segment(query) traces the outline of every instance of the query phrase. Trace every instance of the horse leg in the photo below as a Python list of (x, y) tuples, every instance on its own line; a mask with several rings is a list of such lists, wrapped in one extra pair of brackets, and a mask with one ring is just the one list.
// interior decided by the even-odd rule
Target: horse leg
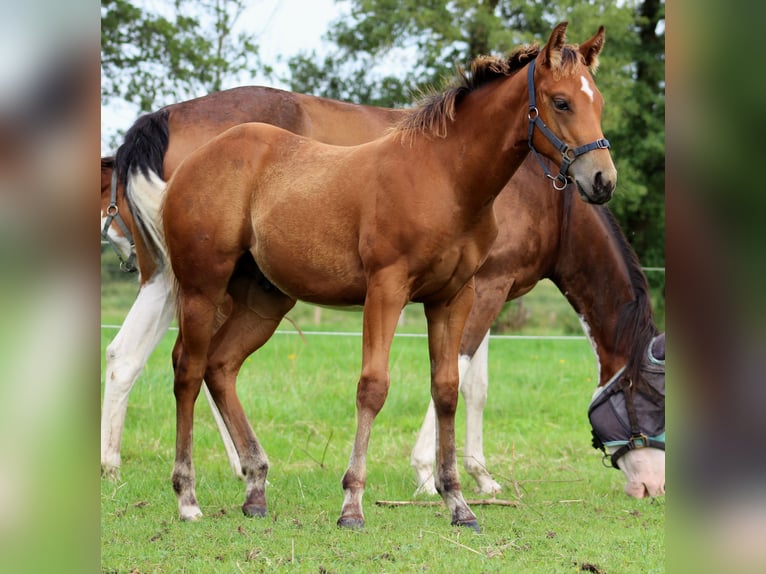
[(492, 477), (487, 469), (483, 449), (483, 411), (486, 403), (488, 383), (488, 358), (489, 330), (470, 360), (470, 364), (465, 376), (461, 378), (461, 391), (466, 405), (466, 438), (464, 452), (464, 468), (476, 480), (478, 492), (492, 494), (500, 492), (502, 488)]
[[(436, 418), (433, 400), (431, 399), (416, 442), (411, 453), (410, 463), (416, 473), (417, 487), (413, 496), (424, 495), (433, 495), (437, 494), (434, 477), (434, 470), (436, 443)], [(472, 360), (462, 354), (459, 359), (459, 387), (462, 392), (465, 382), (472, 374)], [(479, 420), (479, 429), (481, 429), (481, 420)], [(469, 429), (467, 424), (467, 435)]]
[[(372, 425), (386, 398), (389, 386), (389, 374), (388, 363), (391, 344), (401, 311), (407, 301), (401, 290), (399, 282), (389, 281), (380, 276), (372, 276), (368, 282), (368, 288), (364, 306), (363, 327), (362, 369), (357, 388), (356, 408), (357, 412), (357, 427), (349, 465), (342, 479), (344, 498), (340, 517), (337, 522), (338, 526), (349, 528), (360, 528), (364, 526), (362, 499), (366, 482), (366, 457)], [(387, 283), (393, 287), (387, 288)]]
[(234, 475), (238, 478), (243, 478), (243, 474), (239, 457), (235, 446), (220, 412), (210, 391), (207, 382), (202, 387), (202, 388), (214, 419), (214, 421), (221, 437), (230, 467)]
[(121, 440), (125, 422), (129, 394), (146, 362), (170, 325), (175, 307), (166, 278), (162, 273), (157, 273), (146, 283), (140, 289), (137, 297), (115, 338), (109, 345), (106, 352), (106, 372), (101, 422), (101, 475), (113, 479), (119, 478)]
[[(222, 440), (229, 464), (232, 471), (237, 478), (243, 478), (239, 456), (225, 423), (211, 393), (207, 384), (203, 381), (202, 388)], [(173, 348), (172, 355), (173, 368), (175, 370), (182, 351), (182, 335), (179, 331), (179, 335)]]
[(435, 437), (436, 429), (436, 419), (433, 401), (431, 398), (416, 442), (411, 453), (410, 463), (416, 474), (417, 486), (413, 496), (437, 494), (434, 478), (434, 461), (436, 441)]
[(234, 304), (233, 311), (213, 338), (205, 378), (238, 454), (246, 484), (246, 498), (241, 510), (248, 516), (265, 516), (267, 512), (265, 488), (269, 464), (267, 455), (258, 440), (245, 414), (236, 392), (237, 375), (244, 360), (270, 339), (283, 317), (295, 304), (295, 300), (275, 290), (266, 292), (247, 278), (237, 279), (236, 285), (229, 284)]
[(192, 456), (194, 406), (201, 387), (207, 364), (207, 357), (216, 315), (215, 299), (196, 291), (191, 293), (182, 293), (180, 299), (180, 342), (174, 355), (178, 357), (175, 363), (174, 393), (176, 401), (176, 450), (174, 466), (171, 476), (172, 485), (177, 498), (180, 520), (193, 521), (203, 516), (195, 494), (195, 479)]
[(465, 526), (479, 531), (479, 525), (475, 515), (468, 506), (463, 497), (457, 469), (455, 438), (455, 415), (458, 398), (459, 377), (457, 360), (462, 333), (474, 299), (474, 285), (473, 278), (449, 301), (436, 304), (425, 304), (425, 309), (428, 328), (429, 353), (431, 361), (431, 392), (436, 414), (436, 467), (435, 486), (450, 510), (453, 525)]

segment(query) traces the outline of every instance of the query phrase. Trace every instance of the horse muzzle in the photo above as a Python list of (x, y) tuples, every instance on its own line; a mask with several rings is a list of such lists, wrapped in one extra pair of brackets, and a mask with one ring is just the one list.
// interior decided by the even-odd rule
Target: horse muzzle
[(597, 171), (591, 182), (583, 184), (579, 178), (574, 178), (578, 192), (582, 199), (588, 203), (595, 204), (602, 204), (606, 203), (612, 198), (616, 183), (616, 171), (613, 177), (605, 176), (603, 171)]

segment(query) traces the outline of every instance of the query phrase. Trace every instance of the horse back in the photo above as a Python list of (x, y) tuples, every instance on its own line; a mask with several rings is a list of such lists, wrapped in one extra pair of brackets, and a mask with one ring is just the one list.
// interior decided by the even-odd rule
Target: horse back
[(400, 119), (404, 111), (352, 104), (260, 86), (245, 86), (216, 93), (168, 106), (164, 110), (168, 113), (169, 141), (164, 161), (164, 178), (168, 180), (182, 160), (198, 147), (230, 128), (243, 123), (267, 123), (322, 142), (338, 145), (356, 145), (378, 138)]
[(294, 93), (296, 103), (300, 106), (307, 120), (304, 131), (291, 130), (322, 142), (345, 146), (352, 146), (374, 140), (382, 136), (406, 114), (405, 110), (390, 109), (378, 107), (352, 104), (324, 98)]
[(311, 124), (310, 120), (296, 94), (276, 89), (259, 86), (245, 86), (211, 94), (203, 97), (173, 104), (164, 108), (168, 113), (169, 141), (164, 164), (164, 176), (167, 181), (183, 160), (194, 150), (232, 127), (245, 123), (256, 122), (269, 123), (299, 134), (308, 132)]

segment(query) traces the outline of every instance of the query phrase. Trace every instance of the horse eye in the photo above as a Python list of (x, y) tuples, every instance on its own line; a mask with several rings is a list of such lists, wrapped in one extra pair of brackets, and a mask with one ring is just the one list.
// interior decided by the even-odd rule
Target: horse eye
[(554, 99), (554, 106), (557, 110), (562, 111), (567, 111), (570, 109), (568, 104), (566, 100), (562, 99)]

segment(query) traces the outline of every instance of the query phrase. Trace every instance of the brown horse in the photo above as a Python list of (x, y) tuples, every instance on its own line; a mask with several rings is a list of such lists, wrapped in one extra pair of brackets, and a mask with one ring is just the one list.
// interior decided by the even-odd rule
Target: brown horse
[[(176, 104), (139, 118), (126, 134), (126, 145), (121, 146), (115, 158), (101, 158), (101, 235), (110, 242), (117, 252), (124, 269), (135, 270), (135, 261), (140, 271), (140, 287), (137, 298), (117, 335), (107, 348), (105, 385), (101, 425), (101, 470), (106, 477), (118, 477), (120, 464), (120, 447), (129, 394), (148, 358), (170, 325), (175, 311), (175, 304), (165, 275), (159, 272), (133, 219), (133, 215), (125, 197), (127, 185), (156, 186), (158, 194), (164, 193), (165, 183), (189, 153), (230, 127), (253, 121), (268, 122), (317, 140), (340, 145), (355, 145), (379, 137), (402, 117), (403, 111), (356, 105), (263, 87), (241, 87)], [(235, 474), (240, 472), (239, 460), (221, 421), (219, 425)], [(220, 421), (217, 409), (213, 408), (214, 417)]]
[[(544, 278), (550, 278), (573, 305), (594, 348), (599, 368), (598, 392), (619, 374), (636, 372), (636, 368), (650, 361), (644, 350), (656, 333), (646, 280), (635, 255), (607, 209), (572, 200), (571, 186), (561, 194), (540, 178), (537, 163), (529, 156), (494, 202), (499, 234), (487, 259), (475, 276), (475, 301), (465, 327), (460, 350), (460, 390), (465, 403), (466, 435), (463, 456), (465, 469), (476, 482), (478, 492), (495, 493), (502, 489), (487, 469), (483, 449), (483, 413), (488, 387), (488, 341), (485, 335), (504, 302), (522, 296)], [(107, 353), (107, 371), (102, 422), (102, 468), (106, 476), (116, 475), (118, 463), (109, 465), (107, 461), (119, 460), (119, 441), (109, 440), (122, 435), (128, 396), (142, 365), (170, 324), (173, 307), (164, 275), (143, 271), (140, 293)], [(625, 492), (634, 497), (662, 495), (665, 489), (665, 452), (656, 447), (631, 450), (616, 460), (626, 476)], [(436, 494), (433, 475), (435, 415), (431, 404), (410, 460), (417, 477), (417, 493)], [(321, 108), (303, 107), (317, 98), (264, 88), (249, 87), (236, 90), (237, 110), (257, 114), (261, 100), (298, 98), (305, 117), (307, 110), (331, 110), (335, 102), (323, 99)], [(240, 474), (240, 460), (211, 397), (207, 394), (234, 473)], [(102, 211), (105, 215), (111, 202), (113, 158), (102, 158)], [(226, 92), (172, 106), (211, 106), (211, 113), (226, 113)], [(364, 113), (357, 116), (341, 102), (345, 123), (368, 122), (376, 110), (358, 106)], [(123, 260), (130, 255), (129, 243), (120, 232), (121, 226), (112, 226), (115, 247), (121, 250)], [(116, 194), (130, 234), (136, 232), (120, 185)], [(664, 430), (664, 399), (658, 402), (656, 416)], [(141, 139), (151, 140), (157, 135), (140, 128)], [(642, 418), (641, 425), (649, 437), (651, 422)], [(176, 124), (174, 133), (183, 134), (185, 125)], [(241, 93), (247, 93), (247, 107), (243, 107)], [(620, 439), (627, 441), (630, 437), (628, 428)], [(380, 117), (388, 116), (389, 110), (380, 110)], [(317, 115), (311, 125), (323, 123)], [(528, 221), (529, 225), (513, 224)]]
[[(461, 85), (432, 98), (385, 137), (351, 148), (329, 146), (266, 124), (245, 124), (228, 130), (190, 154), (170, 179), (162, 209), (163, 230), (149, 228), (159, 201), (139, 188), (127, 188), (133, 209), (151, 214), (139, 220), (157, 258), (170, 261), (178, 285), (180, 333), (174, 354), (177, 431), (176, 457), (172, 478), (182, 520), (201, 516), (195, 493), (191, 448), (194, 404), (204, 377), (239, 453), (246, 482), (245, 514), (266, 514), (265, 485), (268, 462), (236, 397), (236, 373), (243, 359), (265, 343), (297, 299), (325, 305), (364, 305), (362, 371), (357, 390), (357, 430), (349, 466), (343, 478), (344, 497), (339, 526), (363, 527), (362, 496), (366, 480), (366, 453), (372, 424), (388, 392), (388, 352), (400, 311), (408, 301), (423, 302), (428, 326), (432, 398), (436, 408), (438, 436), (436, 486), (451, 513), (452, 523), (478, 529), (478, 522), (462, 496), (456, 465), (454, 418), (458, 389), (458, 351), (463, 328), (473, 301), (473, 276), (485, 259), (498, 231), (492, 203), (531, 149), (563, 164), (553, 184), (572, 178), (583, 198), (598, 204), (610, 199), (617, 175), (599, 126), (603, 101), (589, 74), (603, 45), (603, 28), (579, 48), (564, 45), (566, 24), (557, 25), (543, 50), (529, 47), (516, 51), (508, 60), (481, 58)], [(245, 266), (256, 279), (236, 283), (235, 269)]]
[[(640, 432), (654, 441), (641, 446), (652, 447), (623, 450), (613, 461), (627, 476), (626, 493), (637, 498), (665, 494), (664, 413), (664, 334), (661, 338), (653, 321), (648, 285), (638, 259), (607, 208), (574, 201), (571, 185), (562, 194), (543, 186), (529, 157), (494, 203), (499, 233), (490, 255), (475, 277), (475, 301), (464, 331), (460, 349), (460, 389), (465, 402), (466, 418), (466, 438), (463, 456), (465, 469), (475, 479), (479, 492), (496, 493), (502, 489), (486, 468), (482, 442), (482, 419), (488, 384), (487, 360), (489, 330), (505, 302), (524, 295), (543, 278), (551, 279), (574, 308), (594, 349), (599, 367), (598, 394), (614, 380), (635, 380), (635, 396), (626, 393), (626, 402), (650, 400), (651, 406), (639, 415)], [(436, 492), (433, 473), (434, 451), (434, 411), (431, 403), (410, 458), (419, 483), (415, 494)], [(630, 442), (632, 428), (628, 427), (606, 441), (610, 454)], [(594, 436), (603, 435), (599, 419), (592, 421)], [(661, 370), (661, 378), (651, 379), (655, 370)], [(655, 347), (652, 361), (648, 351), (653, 342)], [(611, 423), (618, 421), (616, 412), (610, 418)], [(652, 388), (661, 389), (662, 398)]]

